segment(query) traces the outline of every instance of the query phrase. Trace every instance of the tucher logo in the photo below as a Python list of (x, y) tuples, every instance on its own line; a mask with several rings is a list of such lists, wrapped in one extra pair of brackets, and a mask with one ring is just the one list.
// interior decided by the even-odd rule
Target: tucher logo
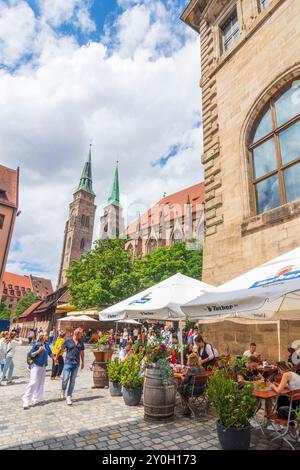
[(152, 300), (151, 292), (149, 292), (149, 293), (145, 295), (140, 299), (135, 300), (129, 303), (129, 305), (138, 304), (144, 304), (150, 301), (151, 300)]
[(272, 277), (260, 281), (256, 281), (250, 288), (262, 287), (266, 287), (281, 282), (298, 279), (300, 278), (300, 268), (297, 267), (293, 265), (291, 267), (291, 265), (281, 269), (279, 272)]
[(210, 312), (214, 312), (226, 310), (231, 310), (236, 307), (238, 306), (236, 305), (213, 305), (211, 306), (207, 306), (207, 308), (209, 311)]

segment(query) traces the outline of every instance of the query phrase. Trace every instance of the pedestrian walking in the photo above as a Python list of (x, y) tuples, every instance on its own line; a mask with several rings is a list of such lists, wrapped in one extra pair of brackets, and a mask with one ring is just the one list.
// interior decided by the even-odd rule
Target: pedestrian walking
[(58, 356), (62, 350), (66, 350), (66, 354), (65, 363), (63, 371), (62, 389), (61, 394), (61, 399), (65, 399), (66, 393), (68, 394), (66, 400), (68, 405), (72, 405), (72, 397), (75, 385), (75, 383), (79, 367), (81, 361), (81, 369), (85, 368), (84, 367), (84, 344), (82, 340), (84, 334), (82, 328), (77, 328), (74, 332), (73, 337), (68, 338), (62, 345), (58, 352)]
[(7, 385), (12, 384), (12, 379), (14, 367), (14, 363), (13, 359), (15, 354), (16, 348), (18, 345), (22, 345), (22, 340), (18, 340), (16, 337), (16, 332), (11, 332), (6, 340), (6, 344), (5, 359), (3, 369), (1, 373), (0, 374), (0, 385), (2, 385), (2, 380), (3, 382), (4, 377), (6, 377), (7, 382)]
[(29, 356), (33, 362), (30, 368), (30, 380), (22, 399), (23, 401), (23, 408), (28, 410), (30, 403), (34, 406), (40, 403), (44, 398), (44, 386), (46, 374), (46, 370), (48, 363), (48, 356), (52, 357), (52, 353), (50, 347), (46, 343), (47, 335), (43, 333), (40, 333), (37, 338), (37, 342), (32, 346)]
[(28, 337), (28, 343), (31, 344), (35, 336), (35, 333), (33, 329), (32, 328), (29, 330)]
[(6, 331), (0, 333), (0, 372), (2, 372), (4, 368), (6, 352), (7, 340), (9, 333)]
[(65, 340), (66, 333), (61, 331), (59, 334), (58, 338), (57, 338), (53, 348), (53, 360), (52, 367), (51, 380), (59, 379), (63, 370), (64, 366), (64, 360), (63, 355), (65, 351), (61, 348)]
[(54, 339), (55, 333), (53, 329), (52, 329), (49, 334), (49, 344), (51, 345)]

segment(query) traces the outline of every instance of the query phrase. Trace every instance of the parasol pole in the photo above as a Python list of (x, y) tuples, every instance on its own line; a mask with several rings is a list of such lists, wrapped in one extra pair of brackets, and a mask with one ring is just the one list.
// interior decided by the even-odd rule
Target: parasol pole
[(181, 365), (185, 364), (184, 363), (183, 350), (183, 332), (182, 334), (183, 327), (181, 319), (179, 322), (179, 339), (180, 349)]

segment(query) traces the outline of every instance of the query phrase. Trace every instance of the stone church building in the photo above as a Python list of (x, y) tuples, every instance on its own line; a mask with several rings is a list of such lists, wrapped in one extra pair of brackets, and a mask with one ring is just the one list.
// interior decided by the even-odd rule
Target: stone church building
[(204, 149), (202, 160), (205, 171), (205, 211), (206, 233), (204, 248), (204, 262), (203, 281), (218, 285), (300, 245), (300, 30), (300, 0), (191, 0), (182, 16), (183, 21), (200, 34), (201, 52), (201, 78), (203, 117)]
[(204, 183), (198, 183), (161, 199), (152, 207), (135, 221), (128, 226), (124, 233), (128, 240), (126, 244), (126, 249), (131, 252), (133, 257), (146, 255), (161, 246), (170, 246), (177, 242), (190, 242), (192, 249), (196, 241), (196, 246), (203, 246), (204, 230)]

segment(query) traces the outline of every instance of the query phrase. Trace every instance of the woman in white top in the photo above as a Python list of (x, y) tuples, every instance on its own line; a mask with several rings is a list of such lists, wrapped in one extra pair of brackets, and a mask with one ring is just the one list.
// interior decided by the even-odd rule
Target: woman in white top
[[(287, 388), (292, 391), (293, 390), (300, 390), (300, 376), (297, 374), (291, 371), (290, 367), (283, 361), (279, 361), (281, 362), (277, 362), (278, 371), (281, 376), (281, 380), (279, 385), (274, 383), (270, 383), (270, 385), (275, 392), (280, 395), (283, 391), (283, 390)], [(277, 407), (289, 405), (289, 400), (286, 394), (278, 397)], [(293, 402), (293, 409), (297, 408), (299, 400)]]
[(6, 340), (8, 337), (9, 334), (6, 330), (5, 332), (1, 332), (0, 337), (0, 372), (2, 372), (4, 368), (5, 361), (6, 355), (6, 347), (7, 343)]
[(7, 384), (11, 384), (12, 382), (12, 377), (14, 368), (14, 364), (13, 360), (15, 353), (16, 348), (17, 346), (22, 344), (22, 340), (20, 340), (16, 339), (16, 333), (12, 331), (9, 335), (8, 339), (6, 339), (6, 348), (5, 361), (3, 369), (1, 373), (0, 374), (0, 385), (2, 385), (2, 381), (5, 376), (7, 377)]

